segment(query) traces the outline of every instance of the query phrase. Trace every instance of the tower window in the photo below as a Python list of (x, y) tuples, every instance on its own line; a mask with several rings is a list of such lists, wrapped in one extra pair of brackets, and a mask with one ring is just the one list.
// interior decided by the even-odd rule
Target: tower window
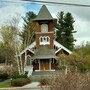
[(41, 32), (46, 33), (44, 32), (48, 32), (48, 25), (46, 24), (42, 24), (41, 27)]
[(47, 42), (50, 42), (50, 39), (47, 35)]
[(40, 42), (43, 42), (43, 37), (41, 37), (40, 40)]

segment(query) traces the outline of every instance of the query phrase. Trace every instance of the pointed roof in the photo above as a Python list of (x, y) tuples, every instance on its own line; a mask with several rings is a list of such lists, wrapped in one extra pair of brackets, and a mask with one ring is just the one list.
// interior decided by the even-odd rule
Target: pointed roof
[(37, 49), (33, 58), (36, 59), (45, 59), (48, 58), (46, 59), (53, 58), (58, 58), (55, 56), (55, 52), (54, 49), (48, 49), (48, 47), (44, 45), (45, 46), (43, 46), (39, 49)]
[(55, 20), (50, 13), (45, 5), (43, 5), (39, 12), (37, 16), (34, 20), (34, 21), (43, 20)]

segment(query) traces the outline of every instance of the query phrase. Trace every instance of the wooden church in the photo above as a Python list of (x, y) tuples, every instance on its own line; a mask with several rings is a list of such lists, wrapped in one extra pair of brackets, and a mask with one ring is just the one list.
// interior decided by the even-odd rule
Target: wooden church
[(54, 35), (54, 21), (56, 21), (56, 19), (52, 17), (50, 13), (45, 5), (43, 5), (39, 12), (37, 16), (33, 21), (38, 23), (39, 25), (39, 32), (36, 32), (36, 40), (30, 45), (23, 50), (20, 54), (22, 61), (23, 66), (24, 64), (24, 69), (25, 71), (29, 71), (32, 65), (33, 70), (38, 71), (44, 71), (42, 70), (47, 71), (47, 70), (50, 71), (55, 70), (56, 64), (56, 59), (58, 55), (58, 54), (62, 54), (63, 53), (67, 54), (67, 55), (72, 53), (72, 52), (56, 41), (55, 42)]

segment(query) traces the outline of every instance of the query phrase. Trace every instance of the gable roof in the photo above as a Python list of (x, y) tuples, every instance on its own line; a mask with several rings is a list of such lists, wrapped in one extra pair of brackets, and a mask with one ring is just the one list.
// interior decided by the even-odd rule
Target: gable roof
[(28, 46), (23, 50), (22, 51), (20, 54), (20, 55), (27, 51), (28, 50), (34, 54), (34, 51), (31, 49), (36, 46), (36, 42), (34, 42)]
[(59, 49), (54, 53), (56, 54), (57, 53), (62, 49), (69, 53), (69, 54), (73, 53), (71, 51), (56, 41), (54, 39), (54, 45), (58, 47)]
[(50, 13), (45, 5), (43, 5), (39, 12), (37, 16), (34, 20), (34, 21), (43, 20), (54, 20), (54, 19)]
[[(72, 52), (68, 49), (56, 41), (54, 39), (54, 45), (58, 47), (58, 50), (56, 51), (55, 52), (56, 55), (61, 49), (62, 51), (62, 49), (66, 51), (67, 53), (72, 54)], [(34, 41), (34, 42), (23, 50), (20, 54), (20, 55), (24, 53), (24, 52), (28, 50), (32, 52), (34, 54), (36, 53), (31, 49), (36, 46), (36, 41)]]
[(36, 59), (45, 59), (48, 58), (46, 59), (53, 58), (58, 58), (55, 56), (55, 52), (54, 49), (48, 49), (48, 47), (44, 45), (42, 46), (41, 47), (41, 48), (36, 50), (35, 54), (33, 58)]

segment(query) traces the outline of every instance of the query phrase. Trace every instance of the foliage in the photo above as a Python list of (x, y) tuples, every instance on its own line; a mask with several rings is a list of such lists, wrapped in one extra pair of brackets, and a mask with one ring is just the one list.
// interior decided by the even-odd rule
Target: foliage
[(76, 60), (78, 60), (77, 64), (77, 68), (81, 71), (83, 72), (90, 71), (90, 43), (88, 41), (86, 44), (82, 43), (82, 45), (77, 47), (76, 49), (75, 47), (75, 52), (76, 52), (79, 58)]
[[(0, 45), (0, 50), (1, 54), (0, 52), (0, 58), (1, 62), (3, 62), (7, 64), (15, 63), (15, 51), (14, 47), (11, 46), (3, 43)], [(9, 53), (8, 54), (8, 52), (9, 52)]]
[(63, 73), (58, 72), (55, 76), (54, 74), (53, 77), (52, 81), (49, 82), (49, 86), (51, 86), (46, 89), (49, 90), (89, 90), (90, 88), (90, 74), (88, 73), (89, 74), (85, 73), (84, 74), (75, 72), (71, 73), (67, 73), (66, 75)]
[(17, 74), (13, 75), (12, 74), (12, 79), (23, 78), (27, 78), (27, 75), (26, 74), (22, 75), (24, 74), (21, 75)]
[(9, 75), (6, 73), (0, 73), (0, 80), (3, 80), (8, 79)]
[(59, 12), (57, 15), (58, 21), (56, 25), (56, 30), (57, 28), (56, 35), (56, 40), (70, 50), (73, 50), (74, 46), (73, 42), (75, 41), (74, 36), (73, 38), (73, 33), (77, 32), (75, 30), (74, 32), (74, 27), (73, 26), (74, 20), (71, 14), (70, 12), (69, 14), (69, 12), (64, 15), (64, 12)]
[(18, 79), (13, 79), (12, 82), (12, 86), (22, 86), (31, 82), (29, 78), (16, 78)]
[(0, 28), (0, 34), (1, 38), (0, 47), (0, 62), (5, 63), (7, 65), (11, 65), (15, 67), (19, 73), (20, 75), (23, 71), (23, 68), (21, 58), (19, 60), (18, 57), (15, 57), (20, 54), (20, 47), (19, 32), (19, 27), (18, 26), (19, 22), (19, 18), (15, 17), (13, 17), (12, 20), (10, 20), (8, 24), (4, 25)]
[(58, 57), (57, 64), (57, 68), (55, 69), (60, 70), (65, 70), (66, 69), (66, 65), (70, 71), (74, 71), (85, 72), (90, 70), (90, 55), (88, 55), (84, 58), (77, 54), (78, 53), (73, 52), (73, 53), (67, 56), (66, 56), (62, 54), (58, 55), (59, 59)]
[(45, 77), (41, 77), (40, 81), (39, 81), (41, 85), (48, 85), (50, 80), (49, 78)]
[(85, 43), (87, 44), (82, 43), (82, 45), (77, 47), (76, 49), (75, 47), (75, 52), (81, 56), (82, 57), (86, 57), (84, 56), (90, 55), (90, 42)]
[(12, 75), (17, 73), (18, 72), (14, 67), (3, 65), (1, 69), (0, 67), (0, 73), (6, 73), (10, 76), (9, 77)]
[(22, 45), (23, 49), (32, 43), (35, 39), (35, 31), (37, 27), (37, 24), (34, 22), (33, 22), (32, 18), (33, 20), (36, 16), (37, 15), (32, 12), (27, 12), (26, 15), (27, 16), (23, 18), (24, 22), (24, 25), (22, 33), (20, 33), (21, 39), (22, 37), (22, 42), (23, 44)]
[(67, 57), (63, 54), (59, 54), (57, 59), (57, 63), (56, 70), (65, 70), (67, 63), (65, 59)]
[[(15, 55), (16, 51), (15, 53), (16, 49), (15, 51), (16, 47), (15, 45), (16, 45), (17, 36), (18, 28), (14, 26), (16, 25), (11, 24), (13, 25), (7, 25), (9, 24), (1, 26), (0, 30), (1, 40), (0, 46), (0, 50), (1, 54), (0, 52), (1, 61), (5, 62), (7, 65), (12, 63), (12, 64), (16, 63), (15, 59)], [(12, 21), (12, 20), (11, 19), (11, 21)], [(8, 54), (8, 52), (9, 52), (9, 53)]]

